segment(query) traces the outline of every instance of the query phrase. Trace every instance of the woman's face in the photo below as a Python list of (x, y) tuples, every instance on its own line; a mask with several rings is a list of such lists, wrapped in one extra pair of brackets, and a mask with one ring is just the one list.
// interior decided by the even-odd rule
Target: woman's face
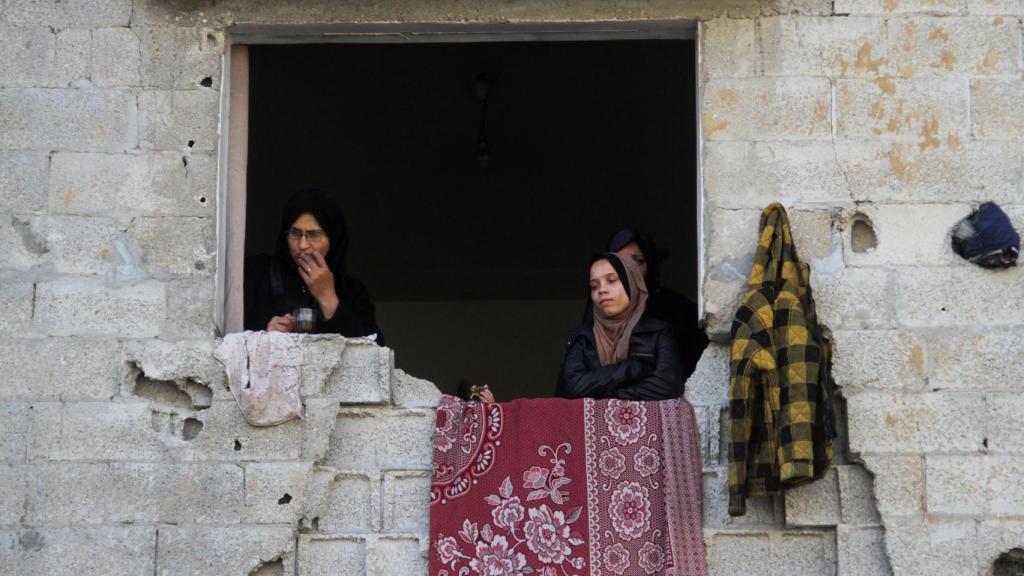
[(631, 242), (618, 251), (618, 254), (624, 257), (632, 258), (639, 268), (642, 276), (646, 279), (648, 271), (648, 266), (646, 258), (642, 250), (636, 242)]
[(629, 304), (629, 298), (618, 274), (608, 260), (602, 259), (593, 263), (590, 270), (590, 278), (591, 298), (596, 310), (600, 310), (603, 316), (610, 317), (616, 317), (624, 312)]
[(313, 215), (309, 213), (302, 213), (292, 224), (287, 234), (289, 250), (294, 261), (298, 262), (298, 255), (316, 252), (325, 258), (330, 246), (330, 241), (320, 225)]

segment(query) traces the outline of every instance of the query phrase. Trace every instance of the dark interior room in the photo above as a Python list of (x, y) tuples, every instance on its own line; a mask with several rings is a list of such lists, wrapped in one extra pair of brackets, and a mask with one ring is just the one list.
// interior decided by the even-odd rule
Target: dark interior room
[(348, 272), (366, 284), (377, 306), (378, 322), (395, 352), (398, 367), (451, 393), (459, 380), (490, 384), (499, 400), (552, 395), (568, 331), (581, 319), (588, 294), (588, 260), (616, 230), (628, 226), (646, 228), (671, 255), (663, 264), (662, 283), (694, 299), (697, 289), (697, 145), (694, 43), (689, 40), (624, 40), (618, 41), (296, 45), (251, 47), (251, 65), (246, 253), (272, 252), (283, 202), (296, 190), (318, 186), (335, 194), (349, 222)]

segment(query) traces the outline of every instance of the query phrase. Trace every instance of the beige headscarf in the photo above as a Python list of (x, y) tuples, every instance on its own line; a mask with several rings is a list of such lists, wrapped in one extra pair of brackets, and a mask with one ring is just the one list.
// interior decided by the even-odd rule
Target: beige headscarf
[(627, 358), (630, 337), (634, 328), (645, 311), (648, 292), (643, 276), (637, 264), (628, 256), (624, 257), (614, 253), (608, 253), (592, 260), (595, 262), (604, 259), (609, 261), (620, 276), (625, 272), (629, 287), (629, 303), (626, 309), (614, 318), (606, 316), (597, 304), (593, 306), (593, 314), (594, 322), (593, 329), (600, 365), (608, 365), (623, 361)]

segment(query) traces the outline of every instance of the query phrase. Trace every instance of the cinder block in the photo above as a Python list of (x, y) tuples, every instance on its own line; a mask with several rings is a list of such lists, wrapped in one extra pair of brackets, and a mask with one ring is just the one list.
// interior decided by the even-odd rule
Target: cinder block
[(745, 515), (733, 517), (728, 515), (728, 503), (729, 497), (727, 468), (722, 466), (706, 469), (703, 475), (704, 487), (703, 495), (705, 528), (722, 528), (728, 530), (776, 530), (784, 528), (784, 517), (780, 497), (771, 498), (761, 497), (747, 499), (747, 511)]
[(220, 460), (233, 461), (291, 460), (299, 460), (303, 435), (303, 421), (296, 420), (270, 427), (254, 427), (246, 423), (234, 399), (224, 401), (215, 401), (206, 413), (204, 429), (190, 444), (190, 450), (193, 458), (198, 461)]
[(52, 86), (56, 79), (55, 68), (57, 55), (56, 36), (50, 28), (43, 26), (0, 26), (0, 32), (4, 39), (0, 44), (0, 57), (5, 64), (0, 73), (0, 87), (10, 87)]
[(378, 473), (369, 474), (357, 471), (339, 471), (332, 469), (325, 469), (316, 475), (316, 487), (311, 496), (312, 511), (307, 515), (316, 520), (319, 531), (329, 533), (354, 532), (380, 531), (380, 511), (378, 507), (381, 500), (381, 479)]
[(47, 154), (43, 152), (15, 151), (0, 151), (0, 212), (9, 213), (27, 213), (41, 209), (45, 203), (45, 195), (48, 164)]
[(976, 523), (972, 520), (945, 520), (929, 522), (921, 518), (886, 520), (886, 547), (894, 574), (926, 574), (930, 576), (960, 576), (978, 573)]
[(56, 32), (56, 42), (55, 84), (61, 87), (75, 85), (80, 81), (87, 79), (89, 72), (90, 54), (92, 46), (92, 35), (90, 29), (64, 29)]
[(923, 149), (918, 142), (896, 141), (874, 142), (837, 142), (836, 154), (843, 167), (855, 200), (879, 202), (950, 202), (959, 203), (992, 199), (998, 202), (1014, 202), (1017, 194), (1015, 183), (1021, 180), (1024, 148), (1001, 145), (998, 141), (970, 140), (959, 135), (949, 134), (943, 137), (938, 147), (930, 145)]
[(306, 506), (309, 485), (312, 474), (312, 462), (276, 462), (274, 463), (250, 463), (245, 466), (245, 507), (244, 522), (257, 524), (284, 523), (296, 523)]
[(304, 576), (363, 576), (366, 572), (366, 554), (364, 537), (360, 535), (328, 536), (301, 534), (298, 543), (298, 572)]
[(172, 381), (182, 379), (189, 379), (209, 388), (214, 400), (234, 400), (227, 383), (224, 365), (213, 356), (213, 351), (219, 343), (215, 340), (197, 339), (170, 342), (159, 340), (146, 340), (128, 341), (124, 343), (124, 352), (125, 360), (131, 363), (147, 377), (156, 380)]
[(394, 406), (408, 408), (436, 408), (440, 400), (441, 394), (440, 390), (430, 381), (418, 378), (395, 368), (392, 372), (392, 394)]
[[(873, 205), (849, 210), (846, 215), (844, 238), (846, 263), (850, 266), (917, 266), (963, 264), (952, 250), (950, 232), (955, 223), (972, 212), (972, 207), (968, 205), (947, 204), (915, 205)], [(853, 218), (863, 214), (869, 219), (877, 241), (877, 246), (864, 252), (853, 251), (851, 236)]]
[(986, 396), (986, 413), (988, 450), (997, 453), (1013, 453), (1020, 454), (1024, 453), (1024, 434), (1020, 431), (1024, 430), (1024, 396), (1019, 391), (1004, 393), (991, 393)]
[(151, 461), (160, 459), (164, 452), (159, 433), (155, 428), (154, 414), (147, 402), (85, 402), (69, 403), (64, 406), (58, 457), (63, 460), (126, 460)]
[(0, 330), (8, 334), (23, 334), (30, 330), (34, 300), (35, 284), (27, 280), (0, 280)]
[(910, 138), (923, 142), (922, 146), (938, 146), (952, 135), (962, 141), (967, 139), (968, 103), (965, 79), (952, 78), (930, 79), (902, 79), (880, 78), (876, 80), (837, 80), (835, 84), (836, 112), (836, 136), (845, 139), (876, 139), (882, 136)]
[(158, 335), (166, 312), (165, 285), (159, 282), (147, 281), (121, 288), (109, 288), (99, 279), (70, 277), (37, 284), (34, 323), (37, 329), (56, 336), (112, 336), (146, 338)]
[(213, 277), (203, 278), (174, 280), (166, 282), (166, 304), (167, 316), (163, 326), (161, 336), (167, 339), (198, 338), (211, 338), (215, 336), (216, 327), (214, 320), (215, 301), (214, 296), (215, 281)]
[(366, 576), (391, 576), (397, 574), (425, 574), (427, 569), (426, 544), (426, 534), (418, 535), (397, 535), (390, 535), (368, 536), (366, 543)]
[(195, 142), (191, 149), (198, 151), (208, 151), (216, 149), (219, 107), (219, 92), (211, 89), (200, 88), (195, 90), (153, 91), (145, 91), (139, 97), (140, 143), (143, 148), (162, 150), (186, 150), (189, 142)]
[(834, 526), (841, 523), (839, 489), (836, 471), (833, 469), (823, 478), (804, 485), (786, 490), (784, 495), (786, 526), (791, 527)]
[(687, 381), (685, 388), (685, 397), (692, 405), (699, 406), (718, 405), (728, 401), (728, 392), (730, 373), (730, 347), (722, 344), (712, 343), (707, 347), (699, 360), (693, 373)]
[(838, 15), (852, 14), (874, 14), (878, 15), (903, 14), (963, 14), (966, 10), (966, 0), (911, 0), (899, 1), (894, 3), (889, 0), (835, 0), (834, 5), (834, 13)]
[(383, 404), (391, 402), (391, 373), (393, 366), (392, 350), (364, 341), (353, 340), (346, 343), (342, 357), (340, 369), (333, 372), (332, 377), (325, 382), (324, 394), (336, 397), (343, 404)]
[(31, 526), (51, 526), (99, 524), (105, 521), (107, 504), (113, 495), (110, 490), (110, 469), (106, 463), (83, 463), (61, 462), (22, 467), (22, 472), (26, 477), (26, 504), (24, 510), (24, 524)]
[(167, 574), (197, 576), (208, 574), (248, 574), (264, 562), (282, 558), (284, 570), (282, 576), (294, 576), (293, 568), (296, 541), (291, 527), (280, 526), (189, 527), (161, 526), (159, 531), (158, 554), (156, 570), (158, 574)]
[(1024, 122), (1016, 111), (1014, 104), (1024, 98), (1024, 80), (1016, 76), (1015, 78), (974, 79), (970, 84), (971, 107), (971, 123), (972, 135), (976, 138), (999, 140), (1020, 140), (1024, 131)]
[[(0, 526), (7, 527), (15, 527), (22, 523), (22, 516), (25, 510), (26, 478), (26, 468), (9, 464), (0, 464)], [(0, 538), (0, 548), (3, 542)], [(1, 551), (0, 558), (4, 558)]]
[(762, 208), (771, 199), (789, 206), (801, 202), (846, 202), (855, 188), (846, 171), (845, 159), (850, 153), (840, 154), (843, 150), (858, 145), (848, 142), (836, 147), (827, 141), (775, 141), (771, 142), (709, 141), (704, 144), (704, 187), (707, 200), (716, 206), (731, 208)]
[(304, 401), (305, 405), (305, 417), (303, 431), (302, 449), (302, 460), (322, 462), (330, 446), (331, 434), (336, 424), (339, 405), (335, 398), (312, 398)]
[(925, 471), (924, 458), (918, 455), (908, 456), (885, 456), (865, 455), (864, 459), (866, 468), (874, 475), (874, 493), (878, 509), (882, 517), (921, 515), (924, 511), (925, 489)]
[(302, 348), (305, 360), (301, 370), (301, 393), (304, 398), (316, 398), (324, 395), (325, 384), (328, 377), (339, 370), (347, 340), (339, 335), (309, 335), (302, 337)]
[(139, 38), (131, 28), (102, 28), (93, 30), (93, 39), (91, 57), (91, 78), (94, 84), (105, 87), (139, 86), (141, 80), (140, 73), (140, 45)]
[(747, 279), (752, 263), (752, 256), (711, 263), (703, 285), (704, 310), (707, 336), (713, 341), (727, 344), (730, 340), (730, 330), (733, 317), (742, 300), (747, 288)]
[[(708, 561), (710, 573), (720, 576), (767, 576), (771, 575), (770, 566), (771, 557), (770, 546), (770, 539), (767, 533), (740, 533), (712, 532), (707, 544)], [(709, 537), (705, 531), (706, 542)]]
[(776, 533), (772, 535), (770, 547), (771, 551), (771, 573), (775, 575), (798, 576), (834, 576), (836, 571), (836, 554), (835, 533), (831, 531), (825, 532), (792, 532)]
[[(205, 154), (151, 153), (123, 154), (57, 153), (52, 156), (48, 193), (48, 211), (103, 215), (124, 219), (136, 214), (198, 216), (213, 217), (216, 198), (213, 158)], [(187, 159), (188, 165), (184, 165), (183, 158)]]
[(429, 469), (431, 465), (435, 413), (431, 410), (422, 409), (412, 410), (398, 410), (343, 408), (338, 413), (337, 424), (332, 434), (326, 462), (340, 469)]
[(8, 149), (29, 149), (118, 152), (136, 147), (137, 137), (137, 111), (135, 96), (125, 91), (31, 89), (14, 88), (0, 90), (0, 104), (6, 112), (0, 119), (0, 147)]
[(383, 488), (383, 531), (427, 531), (429, 516), (429, 499), (431, 476), (429, 471), (399, 471), (384, 471)]
[(889, 271), (880, 269), (850, 268), (834, 273), (825, 274), (812, 272), (810, 278), (819, 319), (822, 324), (833, 330), (844, 329), (887, 329), (896, 327), (895, 292), (895, 283), (890, 279)]
[(713, 79), (704, 86), (702, 127), (705, 140), (794, 140), (829, 139), (831, 132), (831, 84), (826, 78), (773, 78), (759, 77), (744, 79)]
[(152, 274), (175, 276), (211, 276), (215, 270), (215, 254), (216, 246), (215, 231), (216, 225), (214, 219), (185, 217), (162, 217), (156, 218), (142, 217), (134, 220), (130, 232), (137, 240), (139, 245), (145, 252), (146, 267)]
[(880, 519), (874, 496), (874, 483), (872, 475), (861, 465), (841, 465), (835, 467), (838, 475), (842, 524), (855, 525), (880, 525)]
[(999, 516), (1017, 516), (1024, 507), (1024, 487), (1020, 480), (1024, 471), (1024, 456), (962, 455), (958, 456), (927, 456), (927, 504), (929, 513), (944, 514)]
[(801, 16), (784, 16), (759, 20), (764, 74), (771, 76), (826, 76), (834, 78), (871, 78), (893, 75), (896, 71), (889, 54), (890, 50), (886, 21), (878, 17), (817, 18)]
[(25, 528), (18, 532), (18, 563), (21, 574), (115, 574), (129, 576), (151, 576), (155, 560), (156, 540), (156, 529), (152, 527), (117, 526), (98, 527), (44, 528)]
[(838, 386), (848, 390), (871, 389), (918, 389), (923, 386), (928, 356), (925, 346), (913, 332), (898, 330), (840, 330), (833, 332), (833, 376)]
[(1006, 296), (1014, 293), (1024, 280), (1024, 267), (994, 272), (974, 266), (958, 266), (946, 268), (906, 268), (895, 276), (899, 296), (896, 308), (900, 322), (907, 326), (959, 326), (985, 324), (994, 326), (1018, 325), (1024, 323), (1024, 301)]
[(6, 338), (0, 340), (0, 398), (32, 400), (56, 400), (109, 399), (118, 391), (123, 375), (120, 343), (114, 339), (69, 337), (34, 339)]
[(0, 220), (0, 239), (8, 248), (0, 258), (0, 267), (27, 270), (37, 266), (46, 266), (61, 274), (97, 275), (111, 267), (110, 263), (114, 240), (121, 236), (122, 232), (112, 219), (74, 216), (11, 216)]
[(3, 17), (5, 21), (17, 24), (47, 25), (56, 28), (83, 28), (105, 26), (127, 26), (132, 12), (132, 0), (76, 0), (66, 5), (62, 2), (40, 2), (29, 0), (16, 0), (7, 4)]
[(857, 527), (842, 525), (837, 528), (838, 576), (892, 576), (893, 572), (889, 564), (885, 548), (885, 532), (883, 528), (877, 527)]
[(29, 404), (22, 402), (0, 402), (0, 418), (4, 423), (4, 433), (0, 435), (0, 462), (20, 463), (25, 461), (28, 441), (31, 436), (31, 423), (28, 413)]
[(120, 523), (226, 524), (237, 523), (242, 520), (243, 500), (243, 471), (241, 466), (233, 464), (149, 463), (127, 463), (115, 462), (110, 464), (109, 491), (107, 498), (107, 517), (109, 522)]
[[(713, 262), (738, 258), (753, 257), (758, 245), (759, 222), (762, 210), (758, 209), (713, 209), (710, 212), (711, 235), (708, 244), (708, 261)], [(805, 210), (793, 209), (788, 211), (795, 245), (801, 258), (806, 259), (822, 258), (833, 252), (833, 237), (831, 215), (827, 210)]]
[(208, 30), (192, 27), (146, 27), (137, 29), (141, 40), (142, 76), (144, 86), (165, 89), (192, 89), (202, 86), (201, 82), (206, 78), (210, 79), (210, 89), (219, 90), (220, 84), (220, 58), (222, 54), (221, 43), (217, 35), (211, 34)]
[(901, 76), (980, 76), (1017, 74), (1020, 70), (1021, 30), (1016, 18), (996, 19), (989, 17), (955, 18), (931, 17), (889, 20), (889, 34), (894, 40), (892, 58)]
[[(1024, 380), (1024, 363), (1015, 360), (1024, 356), (1024, 335), (1019, 327), (987, 327), (974, 330), (962, 329), (926, 332), (922, 337), (926, 344), (929, 368), (929, 386), (940, 389), (966, 389), (1019, 390)], [(990, 420), (990, 424), (998, 424)]]
[(710, 78), (746, 77), (755, 75), (758, 70), (758, 47), (756, 37), (756, 21), (752, 19), (738, 19), (720, 18), (704, 22), (702, 32), (703, 44), (703, 73)]
[(978, 394), (954, 392), (930, 392), (918, 394), (905, 394), (882, 392), (861, 392), (847, 397), (850, 450), (862, 454), (915, 454), (925, 452), (970, 452), (982, 450), (984, 434), (984, 399)]

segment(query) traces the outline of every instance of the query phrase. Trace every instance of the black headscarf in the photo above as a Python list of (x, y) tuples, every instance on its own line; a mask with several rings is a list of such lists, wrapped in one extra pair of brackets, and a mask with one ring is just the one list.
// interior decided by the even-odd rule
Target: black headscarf
[(635, 242), (643, 253), (647, 264), (647, 272), (645, 279), (649, 291), (653, 295), (660, 287), (660, 262), (668, 256), (667, 252), (658, 250), (654, 237), (640, 228), (626, 228), (617, 232), (609, 239), (607, 249), (611, 252), (617, 252), (629, 244)]
[(282, 267), (287, 270), (293, 270), (296, 265), (292, 259), (288, 244), (288, 232), (296, 220), (304, 213), (310, 213), (317, 221), (331, 243), (325, 259), (334, 276), (339, 279), (345, 276), (344, 261), (348, 246), (348, 229), (343, 213), (335, 200), (325, 192), (319, 189), (304, 189), (294, 194), (288, 201), (283, 209), (276, 249), (276, 257), (281, 260)]

